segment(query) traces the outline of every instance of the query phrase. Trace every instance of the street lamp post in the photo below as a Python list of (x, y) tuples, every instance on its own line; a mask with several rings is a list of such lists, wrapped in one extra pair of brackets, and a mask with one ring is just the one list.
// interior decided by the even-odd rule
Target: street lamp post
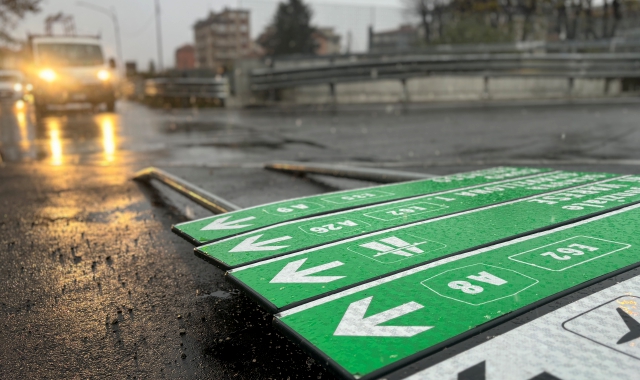
[(159, 71), (164, 71), (163, 59), (162, 38), (161, 15), (161, 11), (160, 4), (159, 0), (155, 0), (155, 5), (156, 27), (157, 46), (158, 54), (158, 61)]
[(122, 49), (119, 25), (115, 8), (108, 9), (103, 7), (81, 1), (77, 2), (78, 7), (79, 6), (85, 7), (104, 14), (108, 15), (111, 19), (114, 26), (115, 35), (116, 39), (116, 44), (118, 59), (121, 68), (124, 67), (123, 57), (122, 53)]

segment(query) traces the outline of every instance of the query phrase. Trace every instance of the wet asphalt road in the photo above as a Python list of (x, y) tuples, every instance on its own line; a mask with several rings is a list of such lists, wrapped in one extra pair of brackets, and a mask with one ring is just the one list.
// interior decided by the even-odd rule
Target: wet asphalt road
[(301, 160), (348, 163), (445, 174), (507, 164), (639, 174), (640, 168), (640, 99), (610, 99), (601, 101), (450, 105), (399, 107), (395, 105), (356, 106), (339, 109), (247, 110), (200, 109), (154, 110), (134, 103), (120, 102), (118, 115), (77, 110), (58, 112), (36, 122), (28, 107), (22, 110), (5, 101), (0, 111), (0, 150), (4, 163), (0, 168), (0, 313), (3, 333), (0, 337), (0, 378), (96, 378), (329, 379), (333, 376), (271, 328), (271, 318), (224, 281), (223, 273), (193, 255), (191, 245), (169, 232), (172, 224), (210, 213), (158, 185), (148, 186), (129, 180), (135, 171), (154, 164), (244, 207), (282, 199), (371, 184), (362, 182), (318, 177), (302, 178), (261, 170), (262, 162), (276, 160)]

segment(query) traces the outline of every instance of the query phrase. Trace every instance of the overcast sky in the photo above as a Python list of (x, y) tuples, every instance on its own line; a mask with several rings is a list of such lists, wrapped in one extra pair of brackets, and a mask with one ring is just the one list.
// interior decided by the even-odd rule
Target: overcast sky
[[(333, 26), (343, 38), (343, 46), (346, 46), (347, 34), (351, 33), (352, 51), (365, 51), (367, 42), (367, 27), (372, 23), (377, 30), (391, 29), (408, 20), (403, 9), (403, 0), (307, 0), (314, 10), (313, 23), (317, 26)], [(174, 49), (184, 44), (193, 42), (192, 26), (196, 20), (205, 18), (209, 11), (220, 12), (224, 7), (235, 8), (240, 7), (251, 9), (251, 33), (253, 37), (257, 36), (271, 20), (279, 0), (160, 0), (162, 15), (163, 56), (165, 66), (174, 66)], [(154, 0), (84, 0), (84, 2), (107, 8), (113, 7), (118, 15), (121, 32), (124, 58), (128, 61), (137, 61), (140, 69), (146, 69), (150, 60), (157, 61), (157, 54), (154, 15)], [(23, 38), (29, 33), (43, 33), (45, 16), (61, 12), (75, 16), (76, 27), (79, 34), (98, 34), (102, 35), (106, 56), (116, 56), (114, 29), (109, 17), (93, 10), (80, 6), (78, 0), (43, 0), (42, 11), (23, 20), (16, 31), (16, 36)], [(61, 32), (61, 25), (56, 31)]]

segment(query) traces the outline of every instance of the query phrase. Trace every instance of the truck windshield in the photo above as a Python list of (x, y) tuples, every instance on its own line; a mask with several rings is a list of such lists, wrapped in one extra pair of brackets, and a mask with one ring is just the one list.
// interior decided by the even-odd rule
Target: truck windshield
[(84, 66), (99, 65), (104, 62), (101, 48), (97, 45), (64, 43), (52, 44), (40, 44), (37, 46), (38, 60), (41, 65), (67, 66)]

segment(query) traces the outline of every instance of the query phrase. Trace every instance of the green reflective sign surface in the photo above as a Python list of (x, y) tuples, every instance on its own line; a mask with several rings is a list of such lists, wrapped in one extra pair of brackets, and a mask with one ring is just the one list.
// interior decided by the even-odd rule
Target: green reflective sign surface
[(485, 184), (507, 179), (532, 175), (549, 171), (549, 169), (500, 167), (490, 169), (452, 175), (402, 183), (318, 195), (283, 201), (244, 209), (228, 213), (174, 225), (172, 231), (196, 245), (202, 244), (290, 220), (368, 205), (454, 189)]
[[(502, 316), (513, 317), (515, 312), (523, 312), (539, 304), (599, 280), (617, 271), (640, 264), (640, 204), (625, 208), (551, 230), (541, 232), (418, 267), (285, 311), (277, 318), (276, 325), (310, 351), (327, 359), (328, 363), (346, 378), (376, 378), (384, 373), (452, 343), (479, 328), (487, 328), (489, 323), (499, 323)], [(465, 225), (460, 230), (471, 234), (489, 231), (480, 225)], [(448, 241), (454, 234), (440, 236), (440, 241)], [(556, 204), (545, 211), (553, 215)], [(608, 207), (605, 203), (586, 203)], [(423, 239), (433, 236), (417, 234)], [(502, 220), (505, 225), (516, 221)]]
[(334, 291), (346, 288), (424, 263), (532, 232), (608, 210), (640, 200), (640, 177), (621, 177), (583, 186), (490, 206), (484, 208), (414, 223), (352, 238), (245, 266), (232, 270), (227, 277), (239, 287), (254, 296), (262, 306), (271, 311), (283, 310)]
[[(281, 255), (359, 235), (432, 218), (544, 193), (559, 189), (615, 177), (617, 175), (598, 173), (551, 172), (514, 180), (439, 193), (435, 196), (429, 195), (364, 207), (321, 216), (282, 223), (198, 247), (197, 252), (218, 266), (227, 269)], [(356, 247), (355, 251), (366, 256), (377, 251), (364, 247)], [(384, 262), (397, 261), (401, 257), (394, 255), (377, 256)]]

